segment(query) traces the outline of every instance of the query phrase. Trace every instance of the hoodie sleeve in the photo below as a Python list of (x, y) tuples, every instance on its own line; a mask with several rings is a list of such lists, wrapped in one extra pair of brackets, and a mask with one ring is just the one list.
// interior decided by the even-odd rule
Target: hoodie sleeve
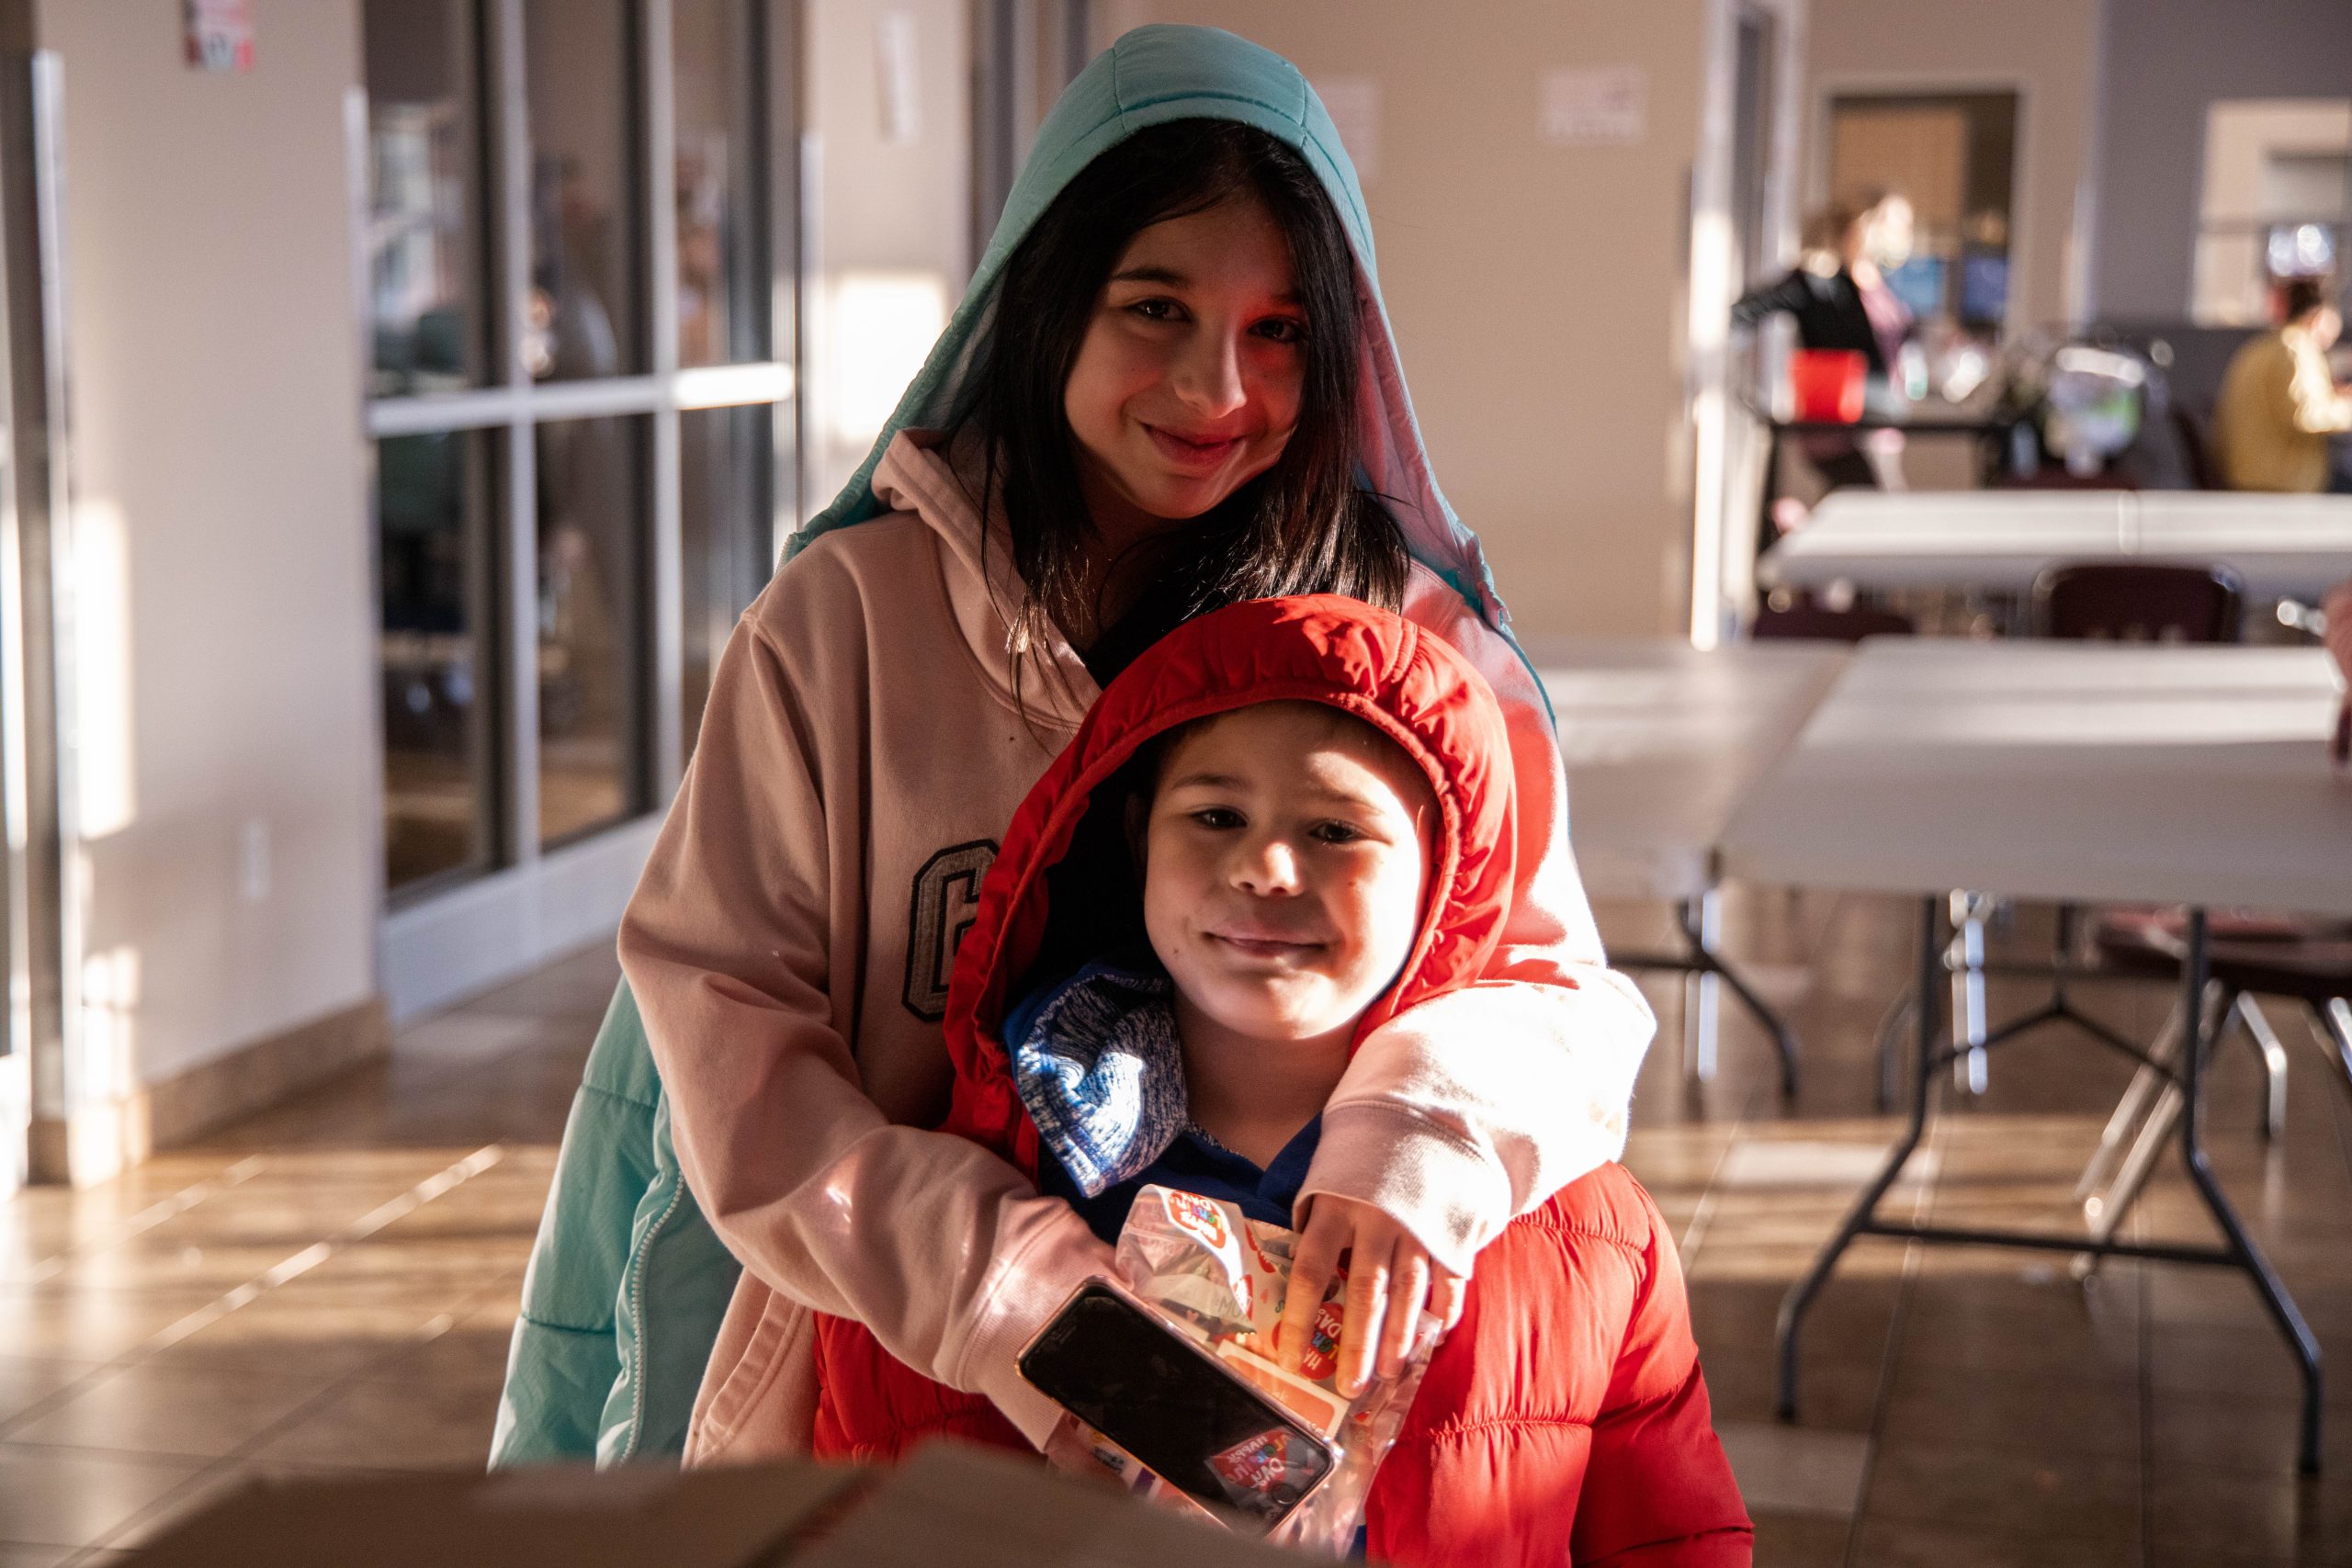
[(1623, 1150), (1633, 1086), (1656, 1022), (1633, 982), (1610, 970), (1568, 841), (1565, 771), (1546, 705), (1532, 673), (1509, 642), (1472, 615), (1449, 588), (1418, 580), (1405, 614), (1463, 650), (1492, 684), (1509, 725), (1519, 811), (1515, 897), (1503, 938), (1480, 983), (1423, 1001), (1374, 1032), (1363, 1043), (1324, 1113), (1321, 1140), (1300, 1203), (1323, 1191), (1367, 1201), (1396, 1217), (1447, 1268), (1467, 1274), (1476, 1253), (1510, 1221)]
[[(855, 746), (863, 675), (837, 649), (864, 646), (854, 619), (857, 592), (809, 559), (779, 575), (777, 615), (747, 616), (724, 649), (693, 763), (623, 919), (618, 946), (672, 1108), (675, 1148), (692, 1190), (727, 1247), (774, 1289), (812, 1309), (864, 1322), (893, 1355), (938, 1382), (987, 1395), (1036, 1441), (1058, 1413), (1018, 1379), (1003, 1344), (1039, 1321), (1086, 1275), (1109, 1270), (1109, 1253), (1066, 1202), (1041, 1198), (1013, 1167), (964, 1138), (891, 1123), (863, 1089), (851, 1038), (856, 931), (842, 932), (865, 860), (864, 805), (853, 769), (824, 767), (823, 746)], [(769, 619), (797, 629), (787, 649), (766, 629)]]

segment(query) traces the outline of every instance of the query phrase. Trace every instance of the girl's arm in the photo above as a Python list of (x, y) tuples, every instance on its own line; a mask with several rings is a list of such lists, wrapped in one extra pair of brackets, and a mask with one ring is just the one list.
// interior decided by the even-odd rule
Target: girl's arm
[(1633, 983), (1610, 970), (1569, 847), (1565, 775), (1555, 734), (1535, 679), (1515, 649), (1439, 583), (1418, 576), (1406, 613), (1463, 650), (1494, 686), (1509, 725), (1515, 772), (1519, 836), (1514, 901), (1502, 941), (1480, 984), (1425, 1000), (1374, 1032), (1360, 1048), (1324, 1113), (1321, 1140), (1301, 1201), (1326, 1193), (1355, 1200), (1395, 1218), (1442, 1269), (1467, 1275), (1474, 1256), (1510, 1221), (1623, 1150), (1633, 1086), (1656, 1022)]
[(820, 748), (855, 743), (862, 671), (797, 667), (762, 623), (794, 627), (798, 662), (817, 660), (831, 622), (842, 645), (862, 641), (856, 585), (809, 557), (778, 578), (781, 615), (746, 617), (722, 655), (692, 767), (623, 919), (619, 948), (672, 1107), (676, 1151), (694, 1193), (729, 1250), (789, 1299), (865, 1324), (895, 1356), (937, 1381), (986, 1395), (1039, 1442), (1059, 1412), (1013, 1374), (1012, 1352), (1086, 1275), (1108, 1270), (1109, 1253), (1065, 1202), (1039, 1198), (1015, 1168), (966, 1139), (891, 1123), (864, 1091), (851, 1046), (854, 960), (862, 933), (832, 931), (835, 880), (864, 874), (863, 800), (827, 801)]
[(1730, 318), (1733, 324), (1738, 326), (1754, 326), (1774, 313), (1799, 311), (1807, 303), (1810, 293), (1806, 275), (1800, 270), (1792, 270), (1780, 280), (1744, 294), (1731, 308)]

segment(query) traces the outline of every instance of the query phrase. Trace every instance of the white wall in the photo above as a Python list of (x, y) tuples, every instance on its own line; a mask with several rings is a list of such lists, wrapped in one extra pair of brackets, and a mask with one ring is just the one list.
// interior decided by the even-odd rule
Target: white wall
[[(1523, 633), (1647, 634), (1681, 630), (1688, 619), (1690, 458), (1684, 406), (1686, 176), (1697, 145), (1706, 6), (1693, 3), (1638, 6), (1608, 0), (1488, 0), (1470, 15), (1420, 0), (1097, 0), (1098, 39), (1149, 19), (1223, 26), (1285, 54), (1312, 79), (1369, 78), (1379, 92), (1379, 169), (1366, 186), (1385, 295), (1410, 388), (1442, 486), (1488, 551), (1501, 592)], [(1627, 65), (1646, 73), (1646, 133), (1636, 146), (1566, 148), (1538, 141), (1540, 83), (1548, 69)]]
[(2017, 185), (2013, 197), (2012, 327), (2020, 332), (2073, 321), (2085, 307), (2087, 289), (2090, 148), (2097, 107), (2099, 0), (1810, 0), (1805, 128), (1811, 200), (1826, 197), (1826, 97), (1839, 90), (2015, 90), (2020, 93)]
[[(181, 62), (181, 0), (49, 0), (40, 17), (40, 43), (62, 55), (65, 83), (67, 333), (81, 627), (85, 1043), (97, 1060), (76, 1097), (127, 1091), (368, 998), (379, 897), (378, 741), (369, 547), (343, 98), (360, 78), (354, 0), (256, 0), (258, 63), (250, 75), (198, 73)], [(241, 853), (248, 831), (266, 835), (268, 889), (257, 899), (241, 892)]]
[(2103, 77), (2098, 131), (2099, 192), (2094, 304), (2105, 319), (2178, 320), (2188, 312), (2208, 109), (2218, 99), (2342, 98), (2352, 90), (2352, 6), (2340, 0), (2109, 0), (2103, 26)]
[[(812, 374), (806, 394), (814, 450), (806, 455), (804, 500), (811, 511), (828, 503), (863, 459), (899, 393), (922, 361), (969, 277), (971, 118), (968, 6), (961, 0), (807, 0), (804, 10), (806, 123), (822, 149), (805, 345)], [(880, 27), (887, 17), (904, 18), (912, 40), (911, 118), (902, 141), (886, 133)]]

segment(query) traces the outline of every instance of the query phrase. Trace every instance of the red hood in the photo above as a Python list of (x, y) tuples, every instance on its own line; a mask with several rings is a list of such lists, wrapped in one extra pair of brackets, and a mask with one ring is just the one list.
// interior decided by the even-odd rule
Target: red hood
[[(1503, 716), (1485, 679), (1449, 643), (1399, 616), (1338, 595), (1245, 602), (1194, 619), (1148, 649), (1102, 694), (1072, 741), (1024, 797), (981, 889), (976, 917), (956, 952), (944, 1030), (957, 1080), (947, 1128), (998, 1148), (1035, 1173), (1036, 1136), (1015, 1092), (998, 1027), (1017, 990), (1057, 976), (1031, 976), (1047, 941), (1056, 876), (1100, 789), (1148, 740), (1175, 726), (1268, 700), (1308, 700), (1330, 705), (1372, 724), (1405, 748), (1427, 775), (1441, 810), (1424, 926), (1396, 985), (1366, 1012), (1356, 1037), (1429, 996), (1472, 983), (1498, 943), (1513, 884), (1515, 830), (1509, 745)], [(1099, 956), (1106, 944), (1099, 923), (1062, 939), (1093, 943), (1078, 960)]]

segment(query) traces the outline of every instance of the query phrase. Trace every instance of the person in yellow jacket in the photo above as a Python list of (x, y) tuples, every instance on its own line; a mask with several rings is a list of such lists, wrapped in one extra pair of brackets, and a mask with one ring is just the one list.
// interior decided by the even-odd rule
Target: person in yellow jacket
[(2278, 330), (2251, 340), (2239, 350), (2227, 367), (2216, 411), (2216, 449), (2225, 484), (2233, 490), (2315, 493), (2331, 488), (2329, 436), (2352, 430), (2352, 398), (2335, 384), (2326, 355), (2341, 331), (2342, 321), (2315, 279), (2294, 279), (2282, 288), (2283, 323)]

